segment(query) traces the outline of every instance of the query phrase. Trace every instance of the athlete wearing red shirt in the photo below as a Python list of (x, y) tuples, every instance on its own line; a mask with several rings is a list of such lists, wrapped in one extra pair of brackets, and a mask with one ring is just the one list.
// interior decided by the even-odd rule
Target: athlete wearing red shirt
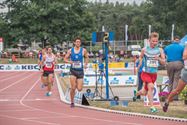
[(51, 90), (53, 82), (54, 72), (56, 62), (56, 58), (54, 54), (52, 53), (52, 49), (50, 46), (47, 50), (47, 52), (43, 57), (42, 61), (43, 67), (43, 71), (44, 83), (48, 84), (47, 85), (47, 91), (46, 96), (50, 96), (52, 94)]

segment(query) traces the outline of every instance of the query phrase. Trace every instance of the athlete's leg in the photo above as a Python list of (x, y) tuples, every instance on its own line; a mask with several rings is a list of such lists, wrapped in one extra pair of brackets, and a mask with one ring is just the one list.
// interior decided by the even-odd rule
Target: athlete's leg
[(147, 85), (146, 83), (143, 83), (143, 85), (140, 91), (137, 92), (136, 96), (140, 96), (140, 95), (144, 96), (148, 93), (147, 92), (145, 89)]
[(178, 85), (176, 89), (172, 90), (167, 99), (163, 106), (163, 111), (166, 112), (167, 112), (169, 104), (173, 99), (174, 96), (179, 94), (185, 87), (187, 85), (186, 81), (185, 83), (182, 79), (179, 79), (179, 81)]
[(48, 96), (50, 96), (52, 94), (51, 91), (52, 86), (53, 82), (53, 75), (55, 74), (51, 73), (48, 75), (48, 87), (47, 85)]
[(83, 85), (83, 78), (79, 78), (78, 80), (77, 78), (77, 89), (79, 92), (82, 91)]
[(148, 89), (148, 93), (147, 94), (149, 101), (150, 106), (152, 107), (153, 105), (153, 96), (154, 84), (152, 83), (148, 83), (147, 85)]
[(76, 81), (77, 83), (77, 79), (76, 76), (72, 75), (70, 77), (71, 90), (70, 88), (70, 95), (71, 103), (74, 103), (75, 90), (76, 90), (77, 85)]
[(42, 76), (42, 80), (45, 85), (47, 86), (48, 84), (48, 77), (47, 73), (44, 72)]
[(47, 86), (47, 81), (46, 83), (47, 79), (48, 78), (44, 78), (43, 73), (43, 71), (40, 79), (41, 79), (42, 88), (46, 86)]
[(167, 99), (169, 103), (170, 102), (172, 101), (174, 96), (179, 94), (184, 88), (186, 85), (186, 83), (182, 80), (180, 78), (177, 88), (172, 91), (169, 95)]

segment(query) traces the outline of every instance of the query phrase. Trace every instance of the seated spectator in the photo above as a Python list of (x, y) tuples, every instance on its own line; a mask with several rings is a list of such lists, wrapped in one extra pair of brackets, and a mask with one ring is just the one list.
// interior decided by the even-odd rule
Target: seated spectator
[(33, 52), (29, 52), (29, 57), (32, 58), (33, 58)]
[(18, 61), (15, 55), (13, 53), (12, 58), (12, 62), (17, 62)]

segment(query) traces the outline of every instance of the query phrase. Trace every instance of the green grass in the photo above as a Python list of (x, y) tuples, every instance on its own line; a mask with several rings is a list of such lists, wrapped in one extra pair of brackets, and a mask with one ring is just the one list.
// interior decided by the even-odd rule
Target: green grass
[(187, 119), (187, 105), (185, 105), (183, 101), (178, 101), (170, 103), (169, 109), (167, 113), (166, 113), (162, 111), (162, 106), (156, 108), (158, 108), (158, 112), (153, 114), (154, 113), (150, 113), (149, 107), (144, 106), (143, 101), (137, 101), (135, 102), (129, 101), (128, 107), (123, 107), (120, 105), (111, 107), (109, 102), (103, 101), (89, 101), (90, 105), (93, 106), (103, 108), (115, 110), (130, 112), (134, 112), (146, 114), (156, 115), (161, 116), (172, 117), (183, 118)]

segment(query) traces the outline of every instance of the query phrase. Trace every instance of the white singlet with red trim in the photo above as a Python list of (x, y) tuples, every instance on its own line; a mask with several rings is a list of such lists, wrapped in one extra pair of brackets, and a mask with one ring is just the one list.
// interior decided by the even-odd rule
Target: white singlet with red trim
[(55, 69), (54, 68), (55, 57), (52, 53), (52, 56), (50, 56), (47, 54), (46, 53), (46, 58), (44, 62), (44, 70), (45, 70), (49, 71), (50, 69), (50, 71)]

